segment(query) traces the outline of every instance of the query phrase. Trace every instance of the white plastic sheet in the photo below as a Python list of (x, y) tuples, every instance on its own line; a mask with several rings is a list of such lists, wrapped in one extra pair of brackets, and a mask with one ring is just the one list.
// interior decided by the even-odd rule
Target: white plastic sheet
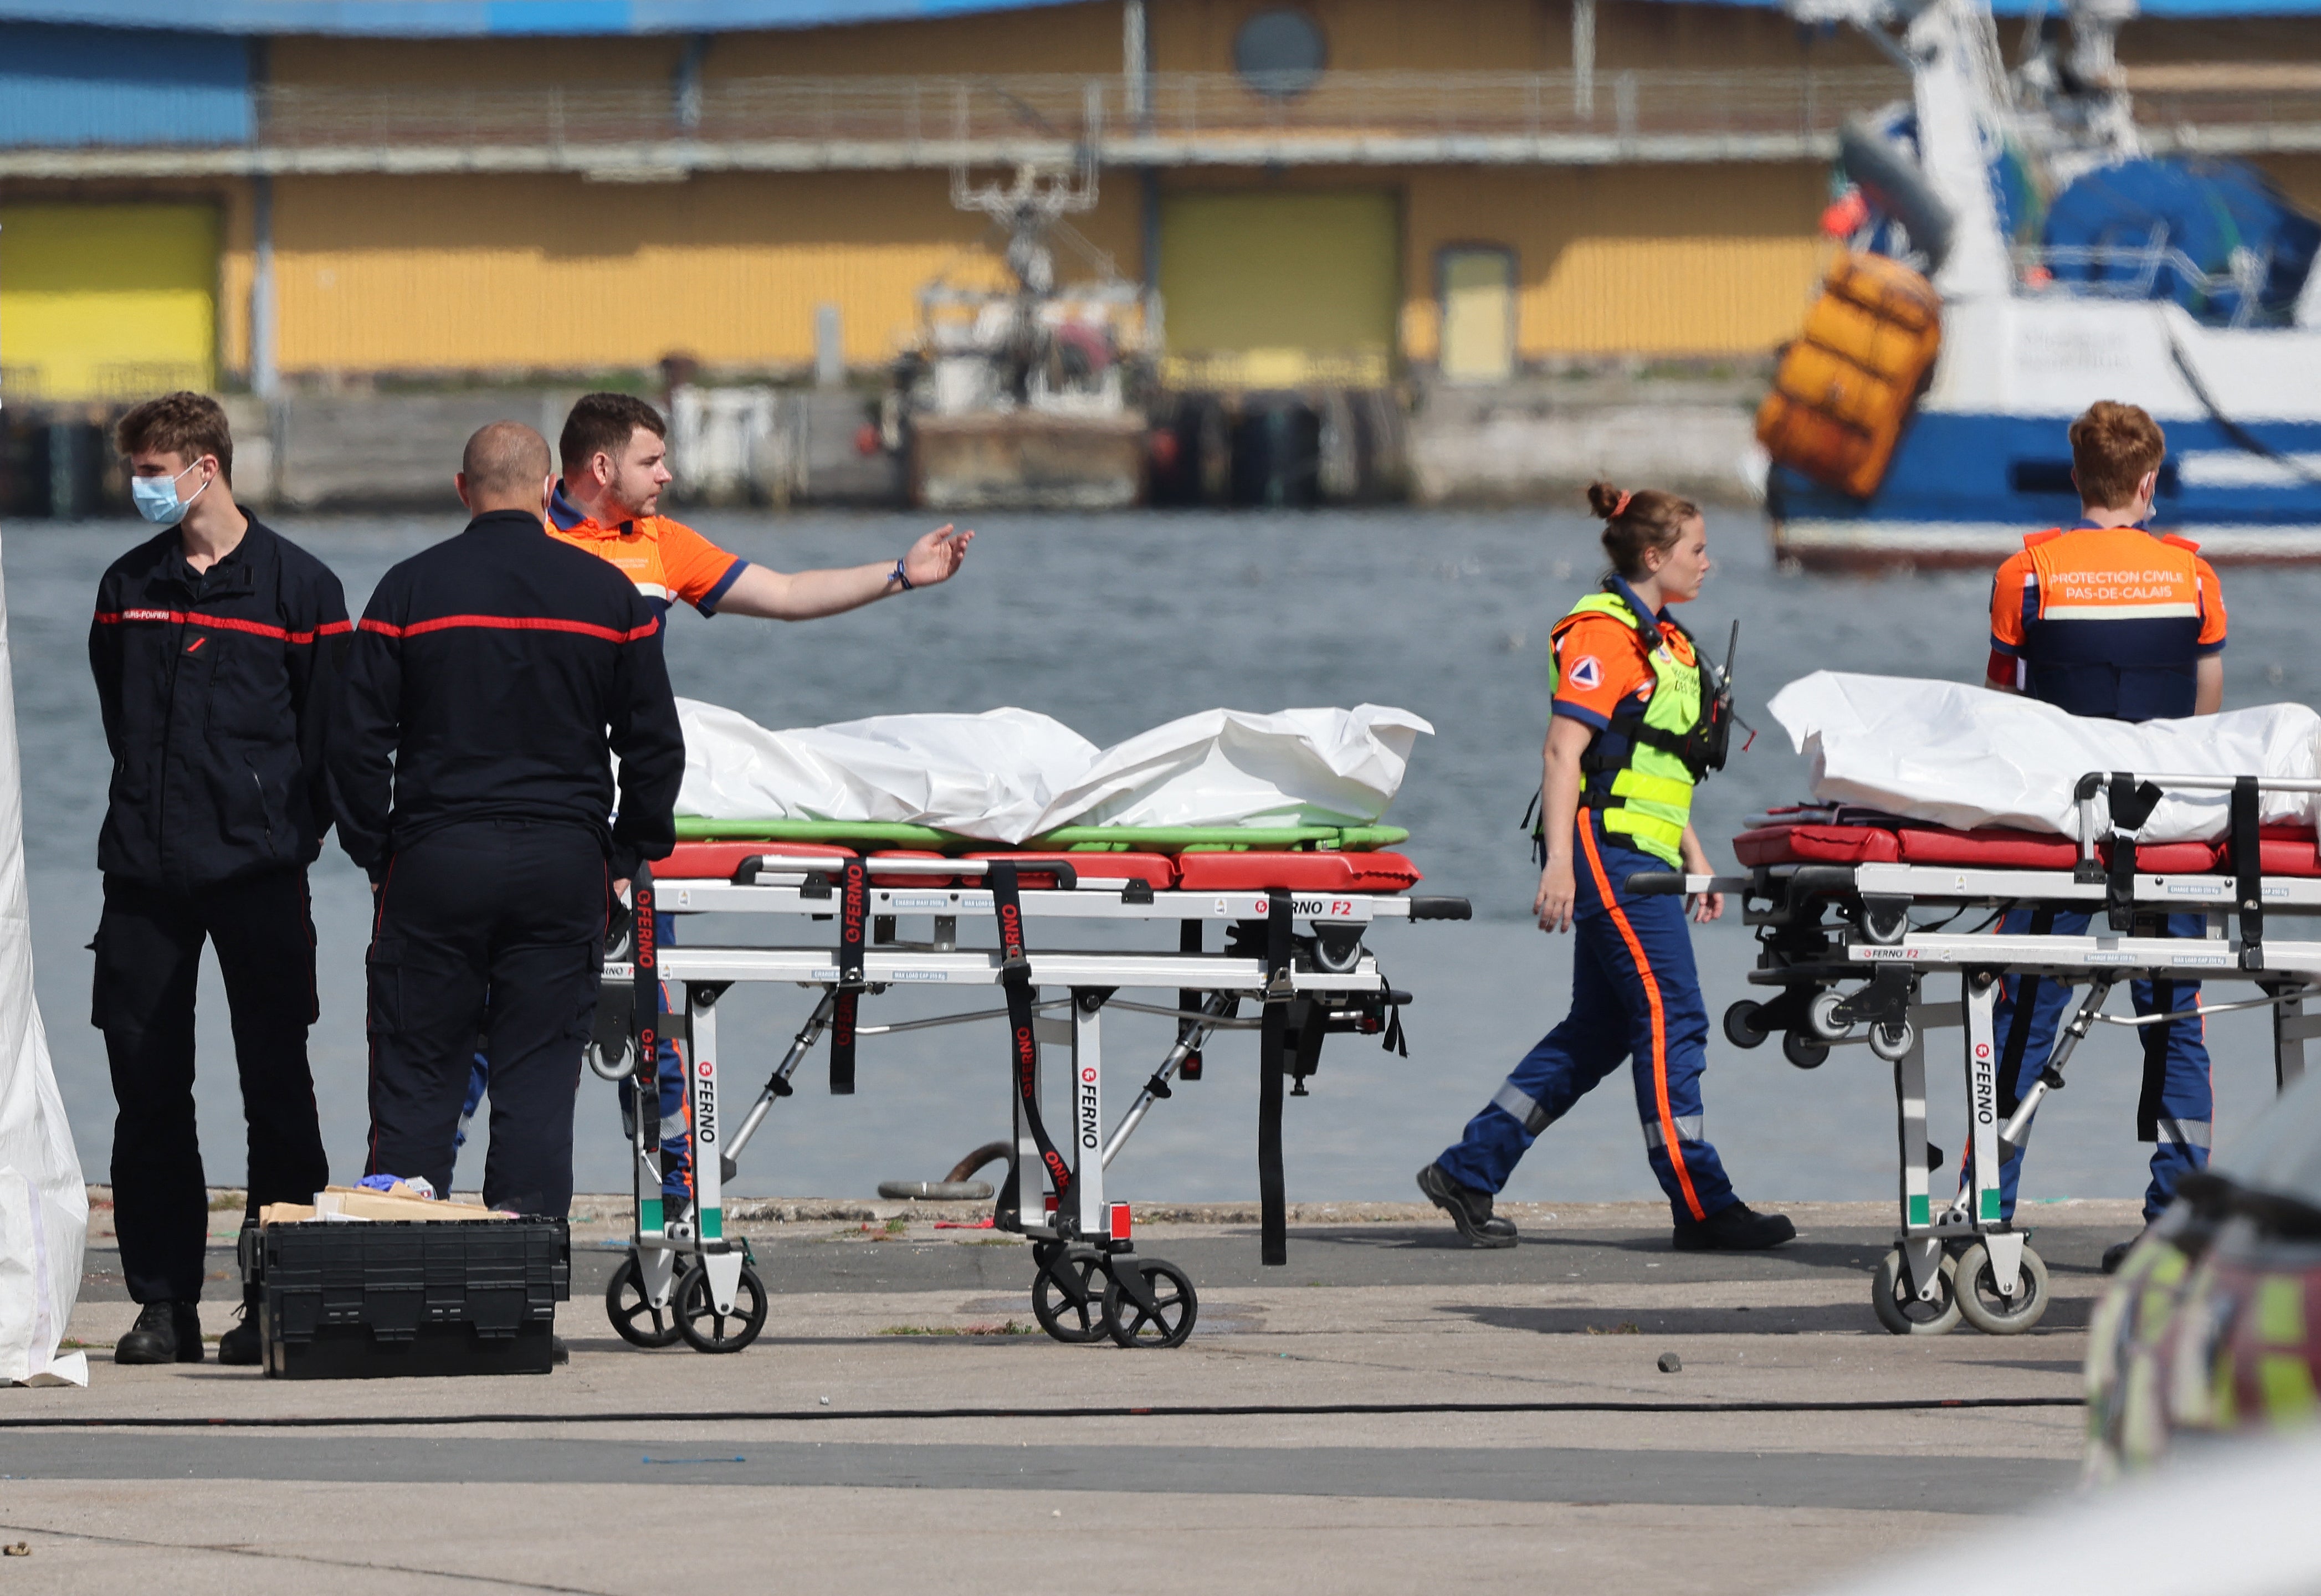
[(1433, 731), (1425, 721), (1395, 708), (1294, 709), (1266, 715), (1219, 709), (1188, 716), (1104, 750), (1050, 717), (1011, 707), (974, 714), (896, 715), (808, 729), (771, 731), (729, 709), (680, 698), (687, 764), (678, 812), (715, 820), (800, 819), (916, 823), (1001, 843), (1015, 843), (1064, 825), (1213, 826), (1371, 823), (1381, 816), (1399, 788), (1417, 735)]
[(0, 602), (0, 1383), (87, 1384), (85, 1354), (58, 1354), (79, 1286), (88, 1215), (86, 1192), (50, 1058), (35, 997), (22, 828), (22, 789), (4, 606)]
[[(2134, 724), (2075, 716), (2035, 700), (1957, 683), (1818, 671), (1783, 688), (1768, 707), (1799, 751), (1813, 760), (1812, 793), (1820, 800), (1857, 803), (1949, 827), (2007, 826), (2078, 837), (2076, 784), (2089, 771), (2130, 771), (2142, 775), (2314, 777), (2321, 748), (2321, 716), (2300, 703), (2258, 706), (2198, 718)], [(2226, 794), (2171, 794), (2155, 810), (2140, 833), (2147, 840), (2209, 839), (2222, 835), (2227, 824)], [(2266, 821), (2310, 823), (2316, 806), (2311, 794), (2267, 793), (2262, 801)], [(2099, 797), (2096, 820), (2107, 824), (2107, 807)]]
[(817, 728), (770, 730), (728, 709), (680, 697), (678, 703), (687, 760), (678, 812), (716, 819), (796, 819), (915, 823), (1006, 843), (1033, 835), (1060, 789), (1088, 768), (1098, 753), (1096, 746), (1052, 718), (1009, 707), (975, 714), (926, 714), (877, 717)]

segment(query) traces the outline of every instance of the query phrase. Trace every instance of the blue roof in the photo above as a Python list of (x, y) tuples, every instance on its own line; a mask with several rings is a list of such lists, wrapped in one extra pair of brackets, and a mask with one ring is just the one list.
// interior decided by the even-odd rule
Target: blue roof
[(251, 35), (306, 34), (434, 37), (684, 33), (812, 27), (1021, 9), (1065, 0), (211, 0), (191, 6), (179, 0), (0, 0), (0, 22), (40, 23)]
[[(437, 37), (687, 33), (814, 27), (1016, 10), (1069, 0), (211, 0), (191, 6), (179, 0), (0, 0), (0, 22), (59, 23), (245, 35), (307, 34)], [(2321, 14), (2321, 0), (2143, 0), (2143, 15), (2163, 18)], [(1780, 10), (1783, 0), (1684, 0), (1692, 4), (1718, 4)], [(2001, 14), (2023, 14), (2039, 0), (1991, 0)]]

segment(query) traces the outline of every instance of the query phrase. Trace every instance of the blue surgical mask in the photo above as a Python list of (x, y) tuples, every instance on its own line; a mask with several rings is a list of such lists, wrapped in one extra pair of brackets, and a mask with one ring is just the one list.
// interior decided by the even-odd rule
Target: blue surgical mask
[(164, 527), (174, 526), (181, 521), (194, 499), (197, 499), (209, 484), (205, 481), (191, 498), (180, 501), (176, 485), (187, 474), (196, 468), (197, 461), (172, 477), (132, 477), (130, 481), (131, 497), (139, 513), (150, 523)]

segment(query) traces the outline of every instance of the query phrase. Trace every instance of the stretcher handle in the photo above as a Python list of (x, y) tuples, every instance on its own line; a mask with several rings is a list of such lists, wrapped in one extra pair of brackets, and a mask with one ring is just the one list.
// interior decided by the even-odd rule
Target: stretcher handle
[(1445, 895), (1414, 895), (1409, 901), (1409, 918), (1414, 920), (1467, 920), (1472, 918), (1471, 903), (1467, 898)]
[(1752, 884), (1751, 877), (1688, 875), (1672, 871), (1634, 872), (1625, 879), (1624, 889), (1632, 895), (1696, 895), (1707, 893), (1744, 893)]
[[(2241, 777), (2201, 775), (2137, 774), (2134, 779), (2156, 784), (2163, 788), (2186, 791), (2231, 793)], [(2321, 778), (2301, 778), (2259, 775), (2253, 777), (2260, 791), (2285, 793), (2321, 793)], [(2092, 771), (2081, 778), (2079, 790), (2092, 798), (2116, 773)]]
[[(836, 874), (855, 861), (850, 857), (818, 857), (753, 855), (742, 859), (729, 880), (735, 885), (754, 885), (760, 873)], [(878, 857), (874, 855), (861, 861), (873, 875), (983, 877), (995, 861)], [(1053, 875), (1059, 890), (1076, 890), (1079, 874), (1070, 863), (1058, 858), (1039, 857), (1020, 861), (996, 861), (1016, 863), (1020, 873)]]

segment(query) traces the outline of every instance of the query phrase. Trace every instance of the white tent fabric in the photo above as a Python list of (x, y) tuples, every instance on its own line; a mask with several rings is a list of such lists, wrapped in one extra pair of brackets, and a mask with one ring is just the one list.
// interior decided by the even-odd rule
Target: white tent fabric
[[(1954, 683), (1824, 671), (1789, 684), (1770, 702), (1770, 712), (1813, 763), (1812, 791), (1816, 799), (1862, 804), (1948, 827), (2007, 826), (2078, 837), (2075, 786), (2089, 772), (2131, 771), (2142, 775), (2310, 777), (2321, 773), (2321, 714), (2300, 703), (2258, 706), (2199, 718), (2135, 724), (2075, 716), (2034, 699)], [(2227, 828), (2227, 797), (2218, 793), (2169, 795), (2154, 811), (2141, 833), (2146, 840), (2214, 839)], [(2265, 793), (2262, 803), (2266, 821), (2310, 823), (2316, 806), (2312, 793)], [(2107, 806), (2098, 798), (2096, 820), (2107, 825)]]
[(1104, 750), (1048, 716), (1010, 707), (969, 714), (888, 715), (819, 728), (770, 731), (733, 710), (680, 698), (687, 763), (678, 812), (704, 818), (824, 820), (915, 823), (1009, 845), (1068, 824), (1211, 826), (1370, 823), (1381, 816), (1400, 786), (1416, 736), (1433, 728), (1408, 712), (1370, 705), (1348, 709), (1293, 709), (1269, 715), (1218, 709), (1186, 717)]
[(81, 1352), (58, 1355), (80, 1283), (88, 1215), (86, 1190), (57, 1085), (36, 1002), (23, 839), (23, 800), (5, 608), (0, 602), (0, 1383), (87, 1384), (86, 1358)]

